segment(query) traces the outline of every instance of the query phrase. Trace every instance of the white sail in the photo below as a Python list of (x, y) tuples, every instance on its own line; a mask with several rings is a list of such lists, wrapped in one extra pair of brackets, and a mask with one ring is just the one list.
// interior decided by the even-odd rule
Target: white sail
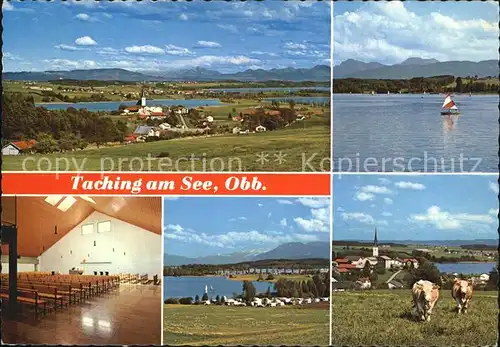
[(455, 105), (454, 105), (449, 108), (453, 110), (458, 110), (458, 107)]
[(205, 293), (208, 293), (208, 288), (206, 284), (205, 287)]
[(453, 101), (449, 95), (445, 98), (445, 99), (443, 103), (442, 108), (444, 108), (447, 104), (452, 103), (453, 103)]

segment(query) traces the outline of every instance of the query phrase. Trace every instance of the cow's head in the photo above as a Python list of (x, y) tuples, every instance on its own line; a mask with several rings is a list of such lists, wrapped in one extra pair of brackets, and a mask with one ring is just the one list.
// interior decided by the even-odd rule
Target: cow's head
[(469, 286), (469, 284), (473, 284), (470, 282), (465, 280), (461, 280), (459, 283), (459, 290), (461, 294), (466, 294), (468, 290)]

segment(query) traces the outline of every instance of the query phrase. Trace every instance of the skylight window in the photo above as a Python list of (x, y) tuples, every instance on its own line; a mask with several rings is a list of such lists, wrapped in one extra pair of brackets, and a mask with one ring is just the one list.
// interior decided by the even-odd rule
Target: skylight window
[(59, 195), (55, 195), (51, 196), (47, 196), (45, 199), (45, 203), (46, 202), (53, 206), (57, 205), (58, 202), (62, 199), (63, 199), (63, 196)]
[(56, 207), (59, 209), (64, 212), (66, 212), (76, 201), (76, 199), (75, 198), (71, 196), (68, 196), (64, 198), (64, 200)]
[(81, 226), (81, 234), (84, 235), (92, 234), (94, 230), (94, 224), (86, 224)]

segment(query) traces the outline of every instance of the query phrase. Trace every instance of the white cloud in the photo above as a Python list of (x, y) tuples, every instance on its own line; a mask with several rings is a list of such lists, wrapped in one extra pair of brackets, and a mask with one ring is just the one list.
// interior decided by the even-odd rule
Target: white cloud
[(58, 44), (60, 45), (55, 45), (54, 47), (62, 50), (71, 51), (81, 51), (88, 50), (88, 48), (78, 47), (70, 45), (62, 44)]
[(80, 13), (75, 16), (76, 19), (83, 21), (89, 22), (93, 20), (94, 19), (87, 14), (85, 13)]
[(391, 190), (384, 186), (367, 185), (360, 188), (361, 191), (366, 193), (381, 194), (391, 194), (392, 192)]
[(499, 192), (499, 186), (497, 182), (489, 182), (489, 189), (496, 193), (498, 196)]
[(374, 194), (362, 192), (357, 192), (355, 196), (355, 200), (364, 201), (369, 201), (374, 200), (375, 196)]
[(263, 204), (261, 203), (256, 204), (260, 207), (263, 207)]
[(287, 226), (287, 220), (288, 219), (285, 218), (281, 219), (280, 224), (280, 226), (285, 227)]
[(182, 242), (202, 244), (209, 246), (221, 248), (230, 248), (244, 243), (263, 244), (267, 245), (272, 244), (279, 244), (289, 242), (306, 242), (317, 241), (318, 237), (316, 235), (306, 234), (285, 234), (278, 232), (269, 232), (265, 233), (254, 230), (246, 232), (230, 232), (222, 234), (210, 235), (190, 230), (186, 230), (179, 226), (175, 225), (169, 228), (165, 227), (166, 231), (174, 231), (172, 232), (165, 232), (163, 237), (170, 239), (174, 239)]
[(183, 13), (179, 15), (179, 19), (185, 21), (189, 20), (188, 19), (188, 16), (184, 13)]
[(382, 215), (386, 217), (390, 217), (394, 215), (393, 214), (389, 212), (382, 212)]
[(188, 49), (183, 47), (181, 47), (174, 45), (169, 44), (164, 47), (166, 48), (165, 53), (171, 55), (177, 55), (181, 56), (184, 55), (189, 55), (193, 53)]
[(95, 61), (91, 60), (78, 60), (58, 59), (47, 59), (42, 61), (43, 63), (48, 64), (54, 68), (55, 69), (79, 69), (96, 68), (98, 65)]
[(95, 52), (98, 54), (105, 55), (115, 55), (119, 54), (120, 51), (117, 49), (110, 47), (104, 47), (99, 50)]
[(405, 181), (395, 182), (395, 186), (402, 189), (420, 190), (424, 190), (426, 189), (425, 185), (421, 184), (422, 183), (417, 183)]
[(258, 51), (252, 51), (251, 54), (258, 55), (266, 55), (274, 57), (277, 57), (278, 55), (278, 54), (270, 52)]
[(214, 48), (221, 47), (221, 45), (217, 42), (211, 41), (207, 41), (201, 40), (197, 42), (197, 46), (199, 47)]
[(279, 199), (276, 201), (280, 204), (289, 205), (293, 205), (293, 202), (289, 200), (283, 199)]
[(247, 220), (247, 218), (242, 216), (237, 218), (240, 220)]
[(490, 214), (494, 216), (498, 216), (499, 211), (498, 207), (497, 209), (489, 209), (488, 213), (489, 211), (489, 215)]
[(97, 42), (94, 40), (89, 36), (84, 36), (75, 40), (75, 44), (79, 45), (88, 46), (97, 45)]
[(434, 205), (428, 208), (425, 214), (415, 214), (410, 216), (410, 221), (418, 223), (424, 223), (433, 225), (440, 230), (451, 230), (460, 229), (466, 226), (470, 226), (476, 224), (491, 224), (496, 220), (487, 214), (471, 214), (465, 213), (453, 214), (446, 211), (442, 211), (439, 206)]
[(384, 202), (386, 205), (390, 205), (393, 204), (393, 200), (389, 198), (384, 198)]
[(303, 205), (304, 206), (315, 209), (325, 207), (330, 205), (330, 198), (315, 198), (301, 197), (296, 200), (298, 203)]
[(166, 230), (177, 232), (179, 233), (184, 231), (184, 228), (178, 224), (169, 224), (165, 227), (165, 231)]
[(307, 49), (306, 45), (305, 44), (290, 42), (286, 42), (284, 46), (286, 49), (293, 50), (303, 50)]
[(141, 46), (130, 46), (125, 48), (125, 51), (129, 53), (140, 54), (142, 54), (165, 55), (165, 50), (159, 47), (154, 46), (150, 45), (145, 45)]
[(341, 215), (344, 221), (354, 220), (364, 224), (375, 224), (375, 220), (371, 215), (359, 212), (355, 212), (349, 213), (345, 212), (341, 214)]
[(448, 12), (444, 14), (434, 12), (423, 14), (419, 14), (409, 11), (405, 3), (397, 1), (385, 2), (367, 2), (354, 10), (335, 14), (333, 21), (335, 35), (334, 46), (336, 64), (349, 58), (364, 61), (377, 61), (389, 64), (398, 63), (410, 57), (433, 58), (443, 61), (450, 60), (475, 60), (498, 59), (498, 25), (496, 21), (489, 22), (471, 15), (469, 19), (458, 19)]
[(229, 24), (217, 24), (217, 28), (218, 27), (226, 31), (227, 32), (234, 33), (238, 33), (238, 28), (237, 30), (236, 26)]

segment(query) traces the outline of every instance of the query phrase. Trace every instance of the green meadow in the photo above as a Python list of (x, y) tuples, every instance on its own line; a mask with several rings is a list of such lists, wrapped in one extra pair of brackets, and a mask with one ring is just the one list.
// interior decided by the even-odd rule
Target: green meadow
[(475, 346), (494, 345), (498, 338), (498, 293), (493, 291), (475, 291), (467, 314), (458, 315), (455, 310), (455, 304), (450, 290), (441, 290), (439, 299), (432, 313), (430, 322), (417, 322), (411, 317), (412, 297), (410, 290), (370, 290), (363, 292), (341, 292), (333, 293), (332, 304), (332, 344), (344, 346), (371, 346), (375, 345), (394, 346), (417, 346), (421, 345), (430, 346)]
[(181, 305), (164, 305), (163, 345), (170, 345), (320, 345), (324, 346), (329, 344), (329, 313), (328, 306), (317, 308), (310, 308), (290, 306), (275, 308), (236, 307), (224, 306)]

